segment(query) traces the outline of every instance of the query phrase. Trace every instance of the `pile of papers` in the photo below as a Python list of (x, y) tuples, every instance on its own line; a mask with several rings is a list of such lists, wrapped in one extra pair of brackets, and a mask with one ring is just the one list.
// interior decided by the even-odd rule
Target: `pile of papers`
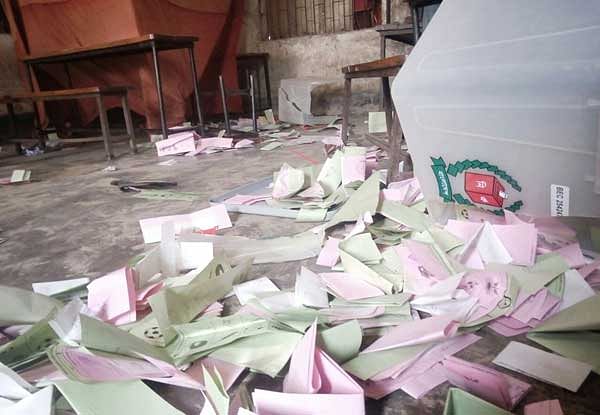
[[(222, 234), (233, 225), (223, 204), (187, 214), (144, 219), (139, 223), (147, 250), (101, 278), (36, 283), (33, 291), (4, 286), (0, 291), (0, 407), (3, 415), (46, 415), (65, 410), (81, 414), (137, 413), (141, 401), (147, 414), (182, 414), (145, 384), (154, 381), (196, 390), (206, 398), (201, 414), (331, 414), (364, 415), (366, 398), (379, 399), (399, 390), (417, 400), (441, 384), (451, 384), (444, 414), (509, 414), (535, 387), (534, 379), (577, 392), (591, 372), (600, 373), (600, 297), (588, 281), (597, 281), (600, 262), (582, 253), (574, 232), (557, 221), (518, 216), (508, 211), (502, 216), (470, 209), (469, 220), (452, 219), (441, 225), (430, 217), (416, 178), (385, 185), (382, 173), (369, 166), (369, 150), (359, 147), (347, 147), (334, 153), (323, 165), (297, 168), (285, 164), (275, 175), (270, 204), (299, 207), (303, 219), (321, 223), (301, 234), (263, 240)], [(472, 362), (453, 356), (477, 343), (489, 328), (506, 338), (524, 334), (546, 350), (514, 341), (492, 360)], [(298, 267), (295, 281), (288, 290), (263, 275), (250, 279), (252, 265), (311, 259), (317, 263)], [(231, 398), (228, 391), (250, 372), (284, 379), (281, 389), (252, 389), (248, 399)], [(526, 413), (562, 413), (558, 400), (527, 405)], [(525, 375), (531, 382), (508, 374), (499, 367)], [(326, 220), (326, 211), (334, 206), (336, 211)]]

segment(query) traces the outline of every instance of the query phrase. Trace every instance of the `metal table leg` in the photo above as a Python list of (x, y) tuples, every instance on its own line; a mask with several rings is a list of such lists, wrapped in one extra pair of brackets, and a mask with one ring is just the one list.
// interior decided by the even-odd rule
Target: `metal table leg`
[(270, 85), (269, 71), (268, 66), (268, 61), (266, 57), (264, 60), (264, 68), (265, 84), (267, 95), (267, 104), (269, 109), (272, 109), (272, 101)]
[(348, 141), (350, 109), (351, 99), (351, 78), (346, 77), (344, 85), (344, 91), (342, 123), (342, 140), (345, 145)]
[(251, 105), (251, 109), (253, 124), (253, 129), (254, 133), (258, 134), (258, 126), (256, 110), (255, 86), (255, 82), (254, 75), (250, 74), (249, 77), (249, 84), (250, 82), (249, 90)]
[(160, 115), (162, 135), (165, 141), (168, 137), (168, 130), (164, 104), (162, 86), (158, 56), (158, 52), (156, 48), (156, 43), (152, 41), (152, 54), (155, 74), (157, 91), (158, 100)]
[(221, 97), (225, 124), (227, 136), (231, 135), (231, 129), (228, 111), (227, 106), (227, 93), (225, 88), (224, 81), (222, 75), (219, 75), (219, 81)]
[(189, 54), (191, 71), (193, 80), (195, 108), (198, 122), (200, 135), (204, 136), (204, 130), (203, 119), (200, 100), (200, 96), (198, 86), (197, 74), (196, 69), (195, 58), (193, 46), (188, 48)]

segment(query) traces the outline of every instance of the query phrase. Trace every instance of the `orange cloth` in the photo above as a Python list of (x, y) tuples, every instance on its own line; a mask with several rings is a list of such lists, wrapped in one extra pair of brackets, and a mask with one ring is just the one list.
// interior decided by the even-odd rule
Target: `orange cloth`
[[(243, 14), (243, 0), (136, 0), (2, 0), (13, 5), (8, 17), (12, 28), (16, 28), (17, 53), (20, 58), (28, 54), (41, 54), (67, 48), (86, 46), (139, 36), (151, 33), (196, 36), (200, 39), (194, 46), (198, 79), (203, 90), (217, 90), (217, 75), (222, 72), (226, 83), (230, 88), (237, 88), (237, 71), (235, 59)], [(135, 88), (129, 95), (131, 110), (146, 117), (146, 127), (157, 129), (160, 125), (155, 81), (151, 55), (139, 54), (73, 62), (68, 64), (73, 87), (120, 85), (131, 86)], [(193, 118), (193, 87), (187, 50), (159, 52), (164, 100), (168, 123), (171, 126)], [(48, 115), (55, 125), (60, 126), (67, 120), (76, 120), (86, 124), (98, 116), (94, 101), (81, 100), (73, 103), (47, 102)], [(41, 90), (68, 88), (68, 79), (63, 65), (37, 65), (37, 81)], [(208, 113), (222, 112), (217, 98), (203, 100), (203, 110)], [(239, 101), (231, 103), (231, 111), (239, 111), (241, 106)], [(107, 101), (107, 108), (119, 107), (119, 101)]]

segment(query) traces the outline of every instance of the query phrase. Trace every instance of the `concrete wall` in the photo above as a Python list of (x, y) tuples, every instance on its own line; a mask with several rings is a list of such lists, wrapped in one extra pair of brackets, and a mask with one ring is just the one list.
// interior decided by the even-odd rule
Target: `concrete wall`
[[(245, 0), (246, 16), (242, 33), (240, 53), (248, 53), (252, 52), (269, 53), (270, 57), (269, 67), (271, 78), (271, 91), (275, 108), (277, 104), (277, 96), (280, 80), (288, 78), (320, 78), (337, 80), (334, 89), (329, 91), (330, 96), (328, 113), (340, 113), (342, 93), (343, 79), (340, 71), (343, 66), (378, 59), (380, 55), (380, 43), (378, 33), (372, 29), (321, 35), (306, 36), (275, 40), (261, 40), (261, 36), (258, 0)], [(376, 110), (379, 102), (380, 82), (374, 78), (370, 80), (357, 80), (353, 82), (353, 112), (364, 112)], [(410, 16), (406, 0), (394, 0), (392, 20), (403, 22)], [(405, 46), (396, 42), (388, 42), (387, 55), (400, 54), (405, 52)]]

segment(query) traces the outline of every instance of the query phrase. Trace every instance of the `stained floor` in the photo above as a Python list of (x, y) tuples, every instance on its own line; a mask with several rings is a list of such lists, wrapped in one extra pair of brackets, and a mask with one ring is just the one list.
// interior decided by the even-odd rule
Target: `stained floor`
[[(141, 218), (186, 213), (208, 206), (208, 198), (255, 180), (269, 176), (285, 162), (297, 166), (306, 165), (307, 159), (321, 161), (326, 158), (321, 143), (277, 149), (269, 152), (247, 149), (197, 157), (171, 157), (177, 161), (173, 166), (161, 166), (155, 152), (149, 146), (136, 155), (127, 154), (126, 145), (116, 146), (116, 153), (125, 153), (112, 163), (118, 170), (111, 172), (102, 171), (107, 165), (102, 147), (97, 145), (65, 150), (36, 157), (0, 157), (0, 177), (8, 176), (13, 169), (30, 169), (35, 183), (0, 187), (0, 237), (9, 238), (0, 248), (0, 283), (30, 289), (33, 282), (85, 276), (97, 277), (124, 265), (128, 259), (145, 250), (138, 222)], [(577, 394), (511, 372), (514, 376), (535, 385), (524, 402), (534, 402), (546, 399), (560, 399), (566, 414), (600, 414), (600, 377), (592, 373)], [(367, 400), (367, 414), (442, 414), (448, 385), (442, 385), (418, 401), (399, 391), (379, 401)], [(122, 192), (109, 183), (116, 178), (173, 180), (179, 183), (177, 191), (198, 192), (202, 198), (198, 202), (167, 201), (148, 201)], [(258, 238), (293, 234), (309, 228), (311, 224), (300, 224), (288, 219), (232, 214), (233, 227), (223, 233)], [(489, 364), (493, 358), (509, 341), (484, 328), (478, 333), (484, 338), (457, 356), (476, 362)], [(204, 400), (199, 392), (180, 388), (152, 385), (171, 403), (187, 414), (199, 414)], [(269, 264), (253, 267), (252, 275), (271, 277), (281, 288), (290, 287), (301, 264), (295, 262), (283, 264)], [(251, 391), (255, 386), (277, 390), (281, 387), (281, 379), (271, 379), (263, 375), (249, 374), (243, 382)], [(314, 267), (314, 259), (303, 262)], [(514, 340), (528, 342), (523, 336)]]

